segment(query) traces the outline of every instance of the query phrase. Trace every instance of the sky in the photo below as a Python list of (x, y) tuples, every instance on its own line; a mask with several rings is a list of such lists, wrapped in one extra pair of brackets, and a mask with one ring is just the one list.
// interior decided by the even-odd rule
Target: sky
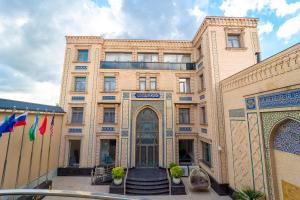
[(59, 102), (61, 76), (63, 68), (66, 35), (88, 35), (103, 36), (107, 38), (140, 39), (192, 39), (205, 16), (222, 16), (255, 17), (260, 19), (258, 27), (262, 52), (262, 58), (266, 58), (295, 44), (300, 41), (300, 1), (278, 0), (169, 0), (52, 0), (0, 0), (0, 98), (4, 98), (39, 103), (54, 105)]

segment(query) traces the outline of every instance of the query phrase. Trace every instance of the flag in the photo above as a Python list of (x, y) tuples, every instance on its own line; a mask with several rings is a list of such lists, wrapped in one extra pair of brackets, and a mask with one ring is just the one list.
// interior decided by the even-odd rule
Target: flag
[(53, 112), (50, 128), (50, 135), (52, 136), (54, 132), (54, 118), (55, 116)]
[(35, 119), (33, 124), (32, 125), (29, 130), (29, 135), (30, 141), (31, 141), (35, 140), (36, 136), (36, 130), (38, 123), (39, 117), (39, 113), (36, 113)]
[(8, 117), (7, 115), (5, 118), (1, 123), (0, 126), (0, 136), (2, 136), (2, 134), (8, 132), (12, 132), (13, 130), (14, 125), (16, 122), (15, 117), (15, 113), (12, 114), (12, 115)]
[(15, 127), (18, 126), (22, 126), (26, 125), (26, 120), (28, 112), (26, 112), (20, 115), (15, 118), (16, 122), (14, 125)]
[(45, 114), (43, 121), (39, 129), (40, 134), (43, 135), (45, 134), (47, 123), (47, 115)]

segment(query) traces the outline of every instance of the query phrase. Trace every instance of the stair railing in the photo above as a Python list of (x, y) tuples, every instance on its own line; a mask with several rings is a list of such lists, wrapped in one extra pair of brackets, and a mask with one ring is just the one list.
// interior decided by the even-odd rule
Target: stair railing
[(169, 183), (168, 182), (169, 188), (169, 195), (171, 195), (171, 181), (169, 173), (168, 167), (166, 167), (167, 178)]
[(126, 193), (126, 185), (127, 179), (129, 168), (128, 169), (127, 167), (125, 176), (124, 181), (124, 196)]

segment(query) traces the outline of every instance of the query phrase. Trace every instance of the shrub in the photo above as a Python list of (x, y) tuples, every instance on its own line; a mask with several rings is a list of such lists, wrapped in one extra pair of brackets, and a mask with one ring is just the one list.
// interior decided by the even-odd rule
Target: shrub
[(169, 164), (169, 169), (171, 169), (176, 166), (179, 166), (174, 162), (173, 162)]
[(171, 168), (170, 171), (171, 172), (171, 176), (175, 178), (179, 178), (183, 176), (184, 172), (184, 170), (179, 166), (175, 166)]
[(261, 198), (264, 197), (264, 193), (255, 190), (250, 188), (244, 188), (246, 189), (242, 189), (241, 191), (236, 192), (235, 191), (233, 195), (234, 199), (241, 200), (256, 200)]
[(121, 167), (116, 167), (112, 169), (112, 173), (113, 179), (122, 179), (124, 176), (124, 169)]

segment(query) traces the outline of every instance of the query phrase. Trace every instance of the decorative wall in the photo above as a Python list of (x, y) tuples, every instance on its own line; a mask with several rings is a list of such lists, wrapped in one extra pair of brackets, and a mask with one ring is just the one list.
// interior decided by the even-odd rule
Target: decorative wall
[(272, 182), (273, 184), (273, 179), (271, 175), (271, 170), (270, 151), (270, 147), (269, 145), (270, 137), (274, 127), (279, 123), (288, 118), (293, 119), (300, 121), (300, 112), (298, 111), (288, 111), (284, 112), (267, 112), (261, 113), (261, 117), (263, 125), (263, 129), (264, 143), (266, 150), (265, 149), (266, 165), (266, 170), (268, 189), (268, 193), (270, 197), (272, 200), (274, 195), (273, 191), (273, 187)]
[(241, 188), (252, 186), (251, 169), (250, 153), (249, 150), (250, 149), (247, 128), (246, 121), (244, 120), (231, 120), (230, 123), (231, 127), (232, 149), (234, 180), (235, 189), (243, 189)]

